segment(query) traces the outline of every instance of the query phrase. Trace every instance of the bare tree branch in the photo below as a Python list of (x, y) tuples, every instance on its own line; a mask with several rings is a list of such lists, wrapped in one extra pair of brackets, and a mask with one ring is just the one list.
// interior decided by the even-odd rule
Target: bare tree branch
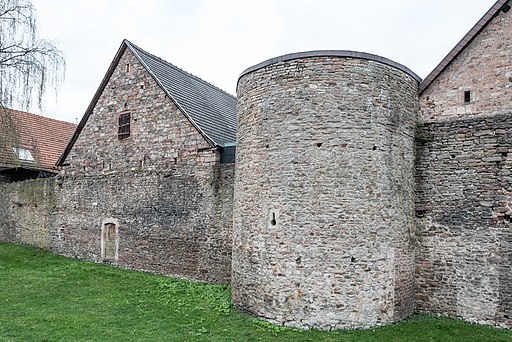
[(30, 0), (0, 0), (0, 101), (6, 106), (16, 106), (27, 110), (35, 99), (39, 108), (42, 108), (42, 99), (49, 85), (56, 89), (64, 77), (65, 63), (63, 55), (53, 42), (37, 37), (36, 12)]
[(42, 100), (48, 86), (52, 87), (56, 90), (64, 78), (65, 70), (65, 61), (62, 53), (53, 42), (37, 37), (36, 12), (31, 0), (0, 0), (0, 167), (2, 163), (1, 157), (2, 151), (16, 145), (17, 139), (16, 127), (10, 118), (9, 107), (15, 107), (27, 111), (35, 100), (38, 107), (42, 110)]

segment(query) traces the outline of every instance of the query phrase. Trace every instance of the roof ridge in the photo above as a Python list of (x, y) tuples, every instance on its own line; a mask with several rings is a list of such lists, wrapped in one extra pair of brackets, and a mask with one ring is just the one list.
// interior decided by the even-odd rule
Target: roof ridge
[(139, 47), (138, 45), (134, 44), (126, 39), (125, 40), (126, 44), (150, 56), (155, 59), (168, 65), (174, 68), (182, 73), (191, 77), (201, 82), (206, 85), (219, 91), (235, 99), (237, 97), (233, 95), (222, 89), (203, 79), (182, 69), (179, 67), (167, 61), (162, 58), (155, 55)]

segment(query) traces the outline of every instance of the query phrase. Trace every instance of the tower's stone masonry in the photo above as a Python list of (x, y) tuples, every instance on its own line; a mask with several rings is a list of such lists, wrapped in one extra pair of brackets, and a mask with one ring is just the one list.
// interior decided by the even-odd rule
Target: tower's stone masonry
[(396, 321), (412, 313), (414, 309), (414, 252), (411, 238), (414, 216), (414, 190), (413, 169), (414, 133), (418, 108), (416, 79), (408, 73), (379, 61), (339, 56), (304, 57), (277, 62), (247, 73), (240, 78), (238, 88), (238, 141), (235, 179), (233, 267), (232, 276), (233, 300), (238, 307), (271, 321), (292, 326), (326, 329), (370, 327)]

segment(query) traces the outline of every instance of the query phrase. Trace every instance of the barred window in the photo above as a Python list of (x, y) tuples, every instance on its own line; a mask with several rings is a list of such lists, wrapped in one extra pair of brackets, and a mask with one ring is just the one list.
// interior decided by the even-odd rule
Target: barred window
[(118, 139), (124, 139), (130, 136), (131, 112), (120, 113), (118, 120)]

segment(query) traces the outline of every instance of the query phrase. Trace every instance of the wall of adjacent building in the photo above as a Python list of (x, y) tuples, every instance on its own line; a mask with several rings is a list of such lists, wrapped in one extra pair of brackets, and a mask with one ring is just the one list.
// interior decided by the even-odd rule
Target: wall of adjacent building
[[(509, 33), (512, 29), (511, 12), (500, 12), (429, 86), (420, 96), (420, 125), (416, 136), (417, 148), (416, 175), (417, 244), (416, 253), (416, 311), (463, 318), (467, 321), (512, 327), (512, 280), (510, 270), (512, 263), (512, 160), (510, 155), (512, 144), (511, 104), (512, 92), (512, 38)], [(469, 92), (469, 102), (465, 102), (465, 92)]]
[(470, 321), (512, 327), (512, 222), (512, 113), (500, 115), (421, 124), (417, 136), (417, 161), (416, 165), (417, 187), (417, 218), (416, 278), (417, 282), (416, 311), (459, 317)]
[[(509, 111), (512, 94), (512, 61), (510, 57), (512, 53), (512, 11), (505, 13), (501, 12), (483, 30), (439, 76), (420, 96), (420, 103), (421, 107), (420, 116), (421, 120), (431, 120), (461, 118)], [(464, 91), (471, 91), (471, 99), (469, 103), (464, 103)]]

